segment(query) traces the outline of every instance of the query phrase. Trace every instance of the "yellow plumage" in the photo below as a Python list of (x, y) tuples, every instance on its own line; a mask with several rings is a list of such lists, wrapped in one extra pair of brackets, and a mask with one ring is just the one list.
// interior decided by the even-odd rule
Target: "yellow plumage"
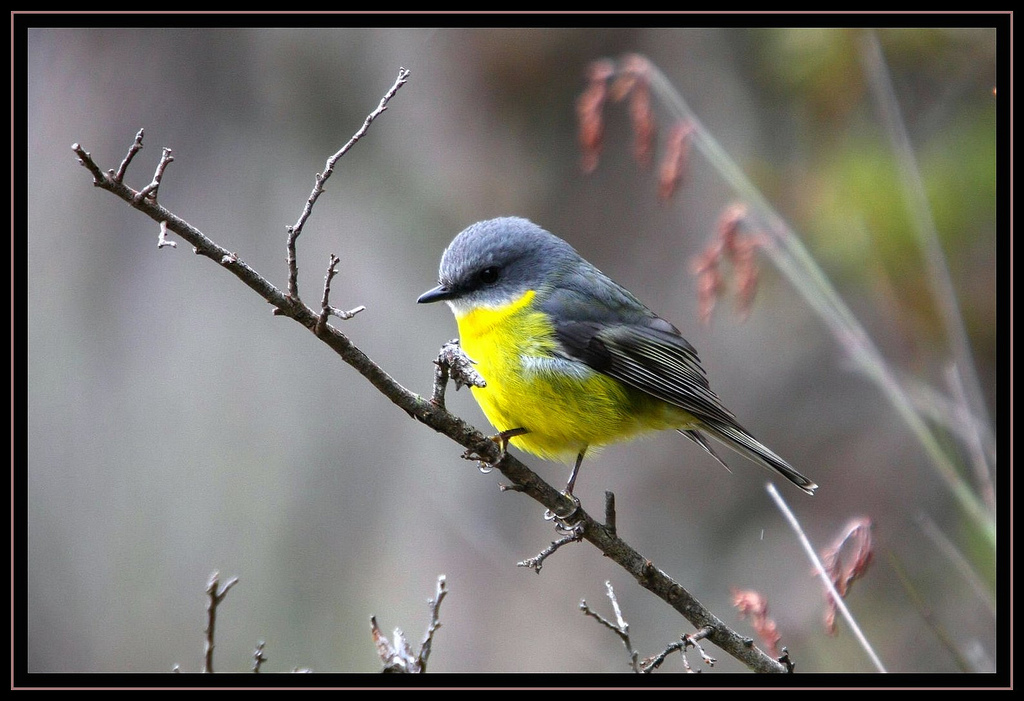
[(579, 363), (562, 362), (557, 373), (551, 370), (557, 345), (552, 327), (544, 314), (530, 307), (536, 291), (531, 290), (513, 302), (500, 308), (479, 307), (456, 316), (463, 349), (487, 384), (484, 388), (473, 387), (472, 392), (488, 420), (500, 431), (524, 427), (529, 433), (512, 438), (512, 443), (527, 452), (549, 459), (571, 460), (586, 449), (621, 441), (645, 432), (686, 427), (688, 414)]

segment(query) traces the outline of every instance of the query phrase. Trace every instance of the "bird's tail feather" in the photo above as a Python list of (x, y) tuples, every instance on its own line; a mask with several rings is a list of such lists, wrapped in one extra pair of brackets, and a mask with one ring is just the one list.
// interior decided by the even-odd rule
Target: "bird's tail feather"
[[(779, 473), (808, 494), (813, 494), (817, 485), (792, 467), (784, 460), (739, 426), (705, 418), (701, 430), (741, 454), (764, 467)], [(690, 434), (697, 433), (691, 430), (682, 432), (696, 442), (720, 462), (721, 458), (713, 452), (702, 438), (699, 440)]]

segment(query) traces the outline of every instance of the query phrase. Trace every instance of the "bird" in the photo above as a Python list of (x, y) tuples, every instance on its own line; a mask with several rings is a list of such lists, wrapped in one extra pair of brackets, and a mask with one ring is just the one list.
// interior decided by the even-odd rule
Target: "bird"
[(456, 318), (461, 348), (485, 382), (470, 389), (488, 421), (499, 431), (495, 439), (545, 459), (575, 461), (564, 494), (577, 502), (572, 492), (587, 450), (629, 440), (654, 431), (675, 429), (729, 469), (708, 439), (713, 439), (760, 465), (779, 474), (810, 495), (818, 486), (743, 428), (712, 390), (696, 350), (675, 326), (659, 316), (580, 255), (569, 243), (523, 217), (501, 217), (478, 222), (461, 231), (442, 252), (437, 285), (418, 297), (418, 303), (446, 302)]

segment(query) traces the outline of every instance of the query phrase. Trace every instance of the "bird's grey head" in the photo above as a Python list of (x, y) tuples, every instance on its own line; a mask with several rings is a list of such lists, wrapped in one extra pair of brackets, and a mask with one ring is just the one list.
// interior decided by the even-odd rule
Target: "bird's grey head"
[(446, 301), (457, 312), (480, 306), (497, 307), (517, 299), (528, 290), (540, 290), (557, 284), (561, 273), (583, 260), (569, 244), (526, 219), (513, 217), (506, 217), (478, 222), (463, 230), (445, 250), (441, 260), (438, 286), (420, 296), (419, 303)]

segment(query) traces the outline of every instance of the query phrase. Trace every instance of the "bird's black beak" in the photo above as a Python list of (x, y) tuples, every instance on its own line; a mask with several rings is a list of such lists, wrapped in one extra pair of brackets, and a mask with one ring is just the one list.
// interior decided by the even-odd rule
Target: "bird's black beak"
[(438, 286), (420, 295), (417, 301), (419, 303), (429, 303), (446, 300), (452, 298), (452, 291), (444, 285), (438, 285)]

